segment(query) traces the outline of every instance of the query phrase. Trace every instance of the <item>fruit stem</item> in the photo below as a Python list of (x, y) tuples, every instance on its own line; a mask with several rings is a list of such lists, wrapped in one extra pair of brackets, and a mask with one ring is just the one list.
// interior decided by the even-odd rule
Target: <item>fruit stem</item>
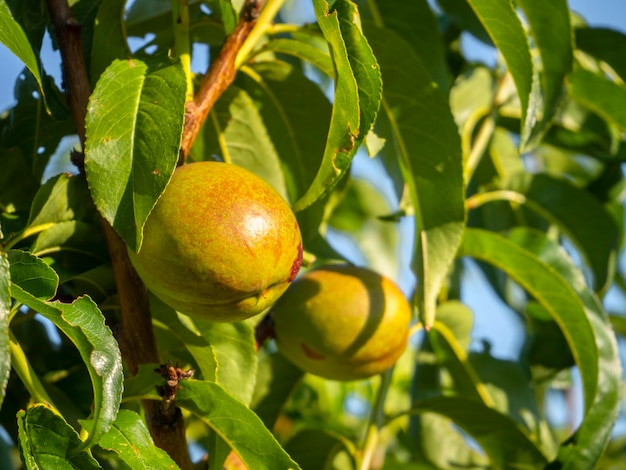
[(357, 464), (356, 468), (359, 470), (369, 470), (378, 444), (380, 432), (384, 422), (384, 407), (386, 396), (390, 386), (394, 368), (392, 367), (380, 375), (380, 382), (372, 411), (370, 417), (362, 449), (356, 456)]

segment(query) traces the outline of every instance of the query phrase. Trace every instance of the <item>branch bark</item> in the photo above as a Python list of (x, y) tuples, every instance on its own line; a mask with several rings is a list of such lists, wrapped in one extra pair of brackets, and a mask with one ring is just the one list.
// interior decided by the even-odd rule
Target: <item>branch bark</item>
[(186, 117), (181, 146), (181, 153), (183, 161), (187, 158), (192, 145), (215, 102), (232, 82), (236, 75), (235, 61), (238, 52), (255, 25), (264, 0), (247, 0), (241, 12), (237, 26), (227, 38), (217, 58), (211, 65), (207, 73), (202, 80), (193, 100), (186, 105)]

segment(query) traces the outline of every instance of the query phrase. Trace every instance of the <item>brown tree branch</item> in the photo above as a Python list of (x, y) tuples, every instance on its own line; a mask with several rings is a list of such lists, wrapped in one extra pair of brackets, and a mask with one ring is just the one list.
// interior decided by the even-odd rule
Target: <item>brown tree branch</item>
[(186, 117), (181, 146), (181, 153), (183, 160), (187, 158), (192, 145), (209, 113), (216, 101), (232, 82), (236, 76), (235, 61), (241, 47), (255, 25), (264, 0), (247, 0), (241, 12), (237, 26), (227, 38), (216, 59), (211, 65), (207, 73), (204, 77), (193, 100), (186, 105)]
[[(121, 323), (118, 339), (125, 366), (130, 373), (135, 374), (140, 364), (160, 362), (152, 325), (146, 288), (129, 261), (125, 243), (106, 220), (101, 217), (101, 225), (106, 238), (117, 287), (121, 312)], [(80, 26), (73, 15), (67, 0), (47, 0), (47, 4), (62, 58), (62, 69), (67, 98), (83, 148), (85, 143), (85, 119), (89, 97), (91, 92), (80, 35)], [(147, 423), (155, 444), (165, 450), (176, 463), (184, 470), (193, 468), (187, 449), (184, 424), (181, 413), (164, 413), (159, 401), (143, 401)]]

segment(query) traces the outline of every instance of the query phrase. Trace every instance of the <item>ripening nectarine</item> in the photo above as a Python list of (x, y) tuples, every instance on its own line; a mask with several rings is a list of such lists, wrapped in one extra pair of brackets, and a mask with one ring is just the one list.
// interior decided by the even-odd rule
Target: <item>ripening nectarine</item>
[(368, 269), (344, 265), (328, 265), (307, 272), (297, 279), (271, 309), (277, 346), (280, 352), (305, 371), (326, 378), (336, 380), (352, 380), (364, 378), (383, 372), (396, 362), (406, 347), (411, 315), (410, 307), (404, 295), (393, 281)]
[(287, 203), (268, 183), (242, 167), (219, 162), (196, 162), (179, 167), (145, 223), (143, 243), (138, 253), (128, 250), (131, 262), (148, 288), (165, 303), (181, 313), (215, 321), (238, 321), (256, 315), (274, 303), (295, 277), (301, 265), (302, 241), (296, 218)]

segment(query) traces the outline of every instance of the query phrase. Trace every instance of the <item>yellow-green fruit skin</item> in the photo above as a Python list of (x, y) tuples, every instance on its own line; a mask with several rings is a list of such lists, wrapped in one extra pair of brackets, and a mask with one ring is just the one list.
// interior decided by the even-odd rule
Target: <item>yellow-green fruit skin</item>
[(393, 365), (403, 353), (407, 344), (411, 310), (406, 298), (394, 282), (368, 269), (344, 265), (329, 265), (306, 272), (295, 281), (271, 310), (275, 331), (275, 337), (279, 351), (295, 364), (305, 371), (328, 379), (348, 381), (366, 378), (384, 371)]
[(302, 251), (301, 235), (295, 216), (286, 202), (268, 183), (242, 167), (218, 162), (196, 162), (179, 167), (145, 223), (143, 243), (138, 253), (128, 250), (131, 262), (148, 288), (165, 303), (181, 313), (214, 321), (227, 322), (243, 320), (261, 312), (273, 304), (294, 279), (301, 265)]

